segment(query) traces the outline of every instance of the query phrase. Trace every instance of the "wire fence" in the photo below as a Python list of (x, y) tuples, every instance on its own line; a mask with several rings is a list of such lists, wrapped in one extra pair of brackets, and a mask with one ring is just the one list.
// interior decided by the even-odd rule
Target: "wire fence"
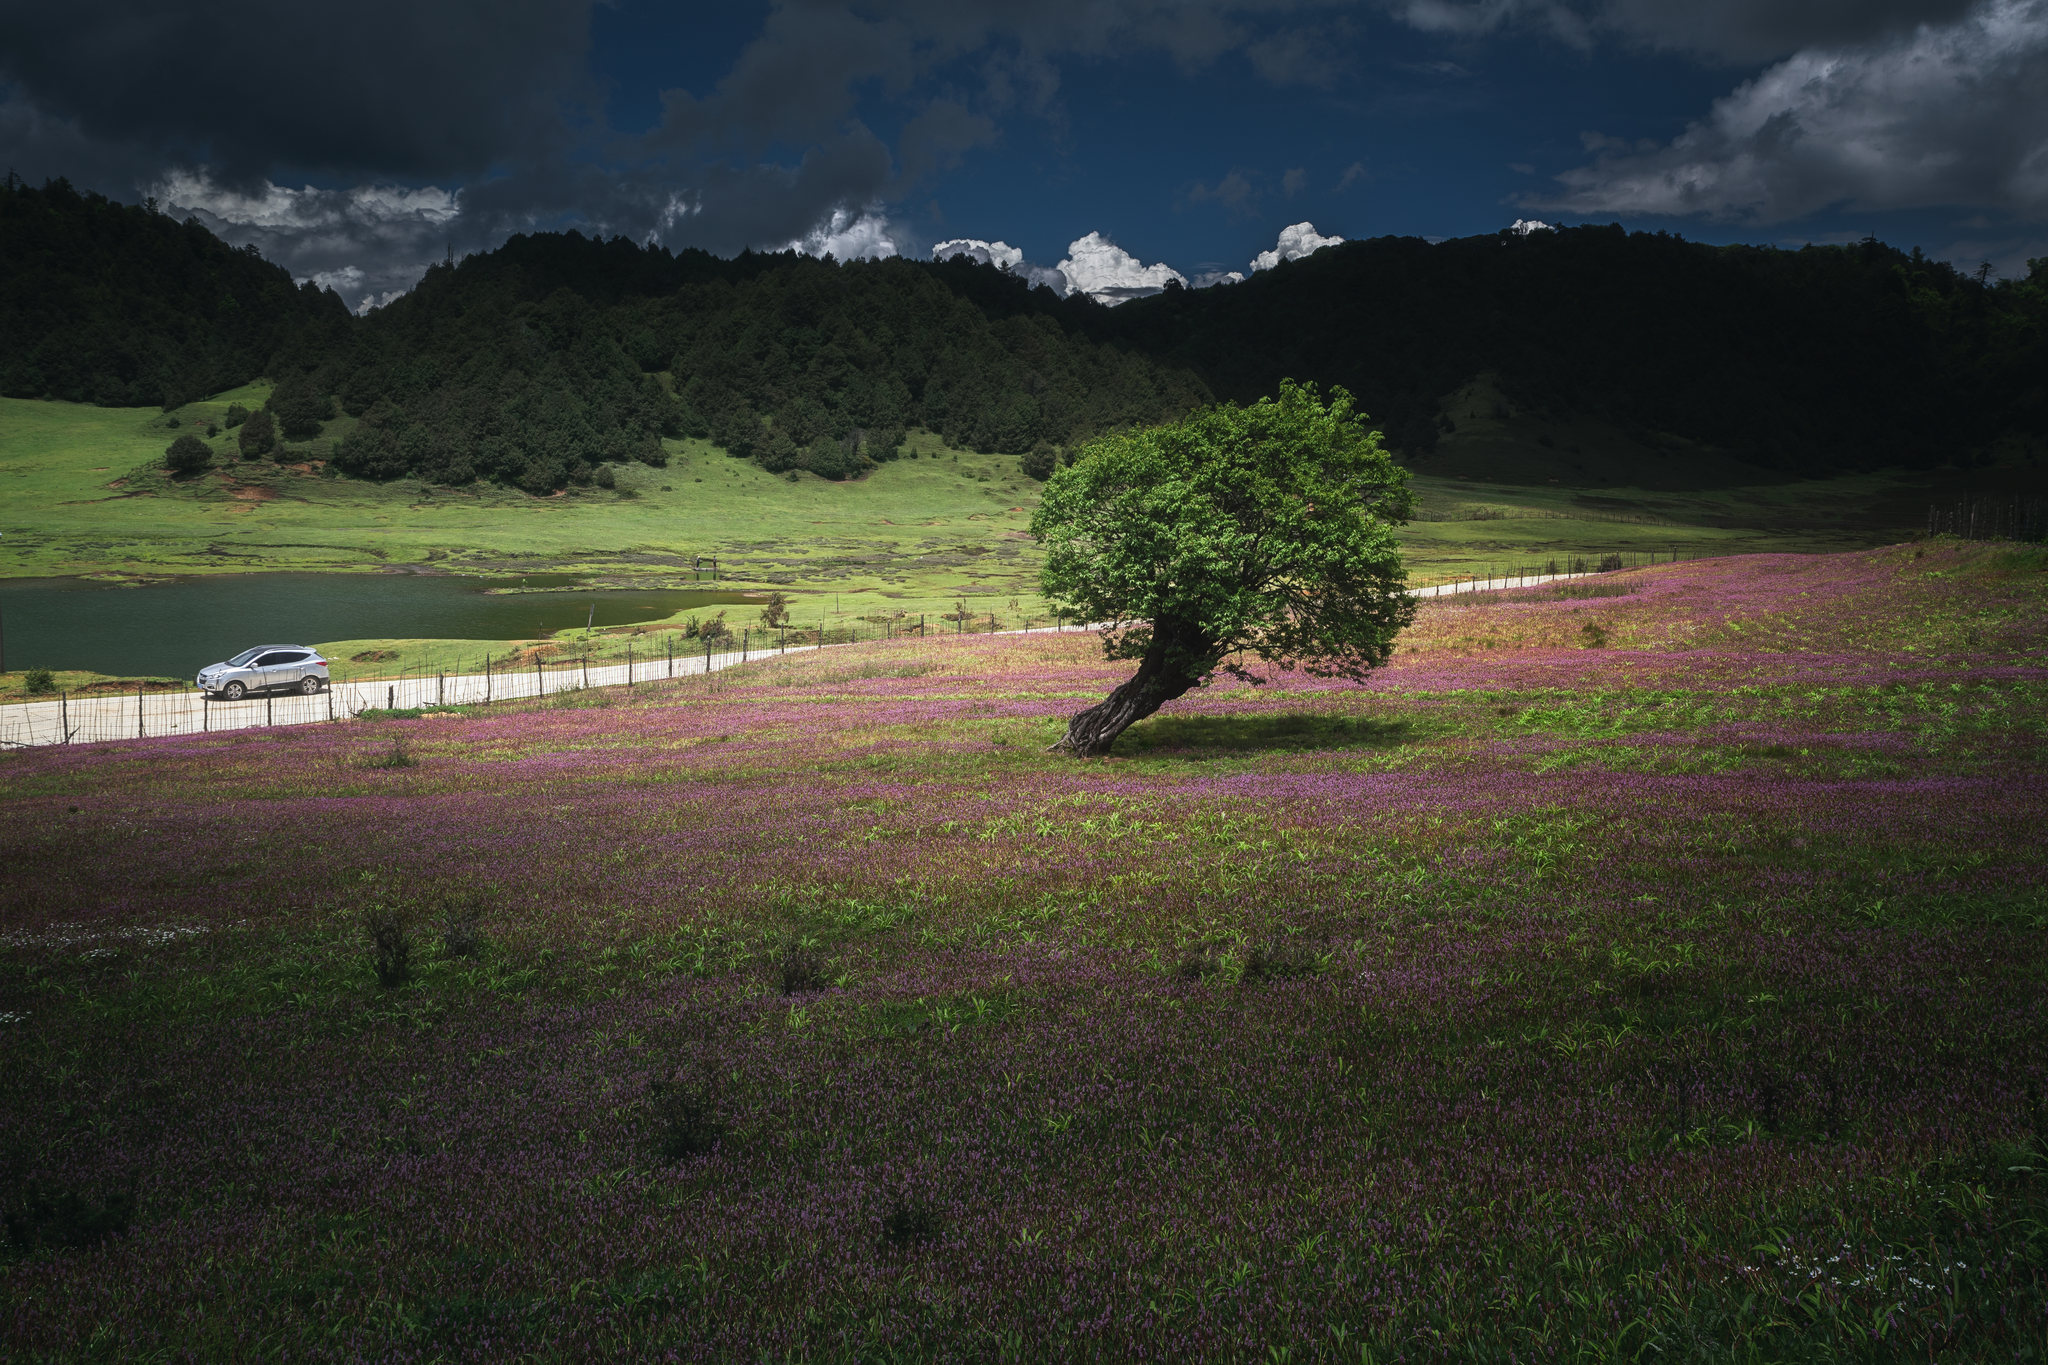
[(1410, 522), (1441, 523), (1510, 520), (1555, 520), (1651, 526), (1685, 530), (1698, 529), (1697, 525), (1645, 512), (1580, 508), (1567, 509), (1500, 506), (1437, 508), (1424, 506), (1414, 509), (1409, 518)]
[[(233, 700), (174, 685), (141, 683), (52, 696), (0, 706), (0, 747), (30, 747), (236, 731), (342, 720), (373, 713), (474, 706), (598, 687), (624, 687), (705, 674), (770, 655), (867, 641), (1089, 629), (1055, 616), (1021, 616), (1021, 631), (998, 613), (969, 609), (963, 601), (953, 613), (871, 615), (836, 625), (821, 620), (815, 627), (788, 622), (714, 634), (638, 626), (580, 641), (573, 652), (542, 644), (446, 666), (347, 676), (313, 692), (251, 694)], [(1676, 548), (1596, 552), (1485, 568), (1410, 589), (1418, 596), (1433, 597), (1518, 588), (1694, 558)]]
[(2048, 499), (2013, 496), (2001, 497), (1979, 496), (1960, 500), (1951, 504), (1929, 505), (1926, 533), (1970, 540), (2040, 541), (2048, 538)]
[(1550, 557), (1541, 561), (1484, 567), (1417, 590), (1419, 595), (1436, 596), (1522, 587), (1596, 574), (1675, 563), (1681, 560), (1714, 557), (1684, 553), (1674, 546), (1668, 549), (1612, 551)]
[[(706, 636), (687, 636), (681, 631), (589, 641), (578, 652), (543, 655), (531, 649), (484, 657), (469, 668), (409, 669), (338, 679), (313, 691), (253, 693), (231, 699), (175, 685), (139, 683), (76, 693), (60, 691), (41, 699), (0, 706), (0, 747), (33, 747), (215, 733), (334, 721), (393, 712), (420, 712), (550, 696), (589, 688), (637, 686), (709, 673), (768, 656), (886, 639), (1010, 632), (999, 614), (961, 610), (938, 617), (893, 618), (807, 628), (785, 625)], [(1061, 631), (1080, 627), (1057, 618), (1025, 616), (1024, 632)]]

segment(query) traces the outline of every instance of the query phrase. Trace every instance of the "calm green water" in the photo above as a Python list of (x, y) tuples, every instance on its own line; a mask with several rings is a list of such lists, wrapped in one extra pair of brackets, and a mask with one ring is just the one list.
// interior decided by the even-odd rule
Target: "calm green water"
[(0, 580), (0, 625), (8, 670), (38, 667), (82, 669), (106, 673), (184, 676), (251, 645), (274, 642), (303, 643), (369, 638), (518, 639), (586, 623), (594, 605), (596, 626), (621, 625), (659, 619), (681, 610), (750, 600), (736, 592), (576, 589), (572, 578), (537, 576), (523, 581), (546, 592), (488, 593), (518, 582), (442, 576), (285, 573), (196, 577), (143, 587), (116, 587), (74, 579)]

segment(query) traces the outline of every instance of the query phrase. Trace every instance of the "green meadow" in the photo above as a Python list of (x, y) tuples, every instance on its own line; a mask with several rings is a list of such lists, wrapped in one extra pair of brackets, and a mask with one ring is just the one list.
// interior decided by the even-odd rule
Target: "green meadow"
[[(717, 559), (719, 581), (744, 590), (785, 593), (799, 623), (864, 634), (967, 609), (982, 630), (1045, 620), (1035, 589), (1037, 549), (1027, 530), (1039, 486), (1019, 471), (1017, 458), (949, 449), (930, 433), (913, 432), (905, 455), (861, 479), (837, 484), (806, 473), (774, 475), (699, 440), (668, 440), (668, 467), (618, 466), (616, 488), (581, 487), (541, 499), (498, 486), (434, 487), (409, 479), (379, 485), (334, 476), (324, 459), (352, 422), (343, 416), (278, 460), (240, 460), (225, 418), (229, 405), (261, 406), (269, 387), (257, 383), (169, 413), (0, 398), (0, 488), (5, 490), (0, 577), (88, 576), (118, 581), (253, 570), (450, 572), (500, 577), (569, 572), (596, 586), (682, 585), (706, 577), (697, 564)], [(1413, 581), (1424, 584), (1619, 553), (1629, 562), (1773, 551), (1836, 551), (1898, 539), (1911, 526), (1916, 490), (1896, 475), (1686, 492), (1618, 487), (1523, 486), (1417, 473), (1419, 517), (1403, 531)], [(321, 642), (358, 672), (465, 667), (506, 642), (380, 639)], [(191, 479), (174, 478), (161, 465), (162, 452), (178, 434), (204, 434), (215, 423), (216, 467)], [(547, 642), (560, 649), (624, 652), (617, 632), (592, 643), (566, 631)], [(751, 625), (755, 612), (737, 609), (732, 622)]]

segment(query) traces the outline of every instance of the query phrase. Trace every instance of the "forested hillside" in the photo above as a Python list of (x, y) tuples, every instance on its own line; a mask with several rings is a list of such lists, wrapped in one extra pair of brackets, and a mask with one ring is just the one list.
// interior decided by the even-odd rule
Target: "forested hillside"
[(179, 221), (148, 206), (124, 206), (56, 180), (36, 189), (10, 175), (0, 185), (0, 394), (117, 406), (163, 405), (167, 408), (262, 377), (273, 359), (305, 343), (316, 355), (347, 334), (353, 322), (338, 296), (295, 283), (288, 272), (250, 251), (231, 248), (194, 220)]
[(1598, 416), (1648, 432), (1674, 433), (1784, 472), (1930, 465), (1984, 458), (2003, 437), (2048, 437), (2048, 260), (2023, 281), (1988, 284), (1945, 264), (1875, 242), (1797, 250), (1696, 244), (1673, 236), (1594, 227), (1429, 243), (1417, 238), (1383, 238), (1332, 247), (1230, 287), (1168, 293), (1099, 313), (1091, 330), (1197, 372), (1218, 395), (1246, 399), (1273, 392), (1284, 376), (1347, 385), (1405, 453), (1428, 451), (1447, 422), (1439, 401), (1478, 374), (1492, 371), (1510, 401), (1541, 416)]
[(1093, 340), (1073, 325), (1065, 305), (1035, 306), (1025, 284), (990, 271), (974, 283), (1007, 302), (983, 307), (947, 284), (961, 270), (897, 260), (837, 264), (792, 254), (722, 258), (588, 239), (573, 233), (515, 238), (496, 251), (432, 270), (411, 294), (361, 321), (346, 347), (324, 358), (312, 378), (363, 419), (337, 452), (343, 470), (376, 478), (408, 473), (451, 482), (490, 476), (541, 491), (625, 457), (660, 461), (659, 434), (703, 436), (776, 472), (800, 469), (841, 479), (894, 456), (907, 427), (924, 427), (965, 448), (1016, 453), (1074, 442), (1117, 426), (1169, 417), (1207, 399), (1200, 383), (1113, 342)]
[(2048, 448), (2048, 261), (2020, 281), (1991, 282), (1876, 242), (1789, 250), (1701, 245), (1666, 235), (1591, 228), (1444, 241), (1389, 237), (1332, 247), (1230, 286), (1168, 292), (1112, 309), (961, 260), (832, 262), (786, 253), (730, 258), (559, 233), (516, 237), (494, 251), (430, 269), (413, 292), (365, 318), (197, 225), (50, 184), (35, 190), (9, 180), (0, 206), (0, 393), (110, 404), (175, 403), (265, 376), (277, 381), (268, 409), (240, 441), (246, 454), (315, 435), (342, 409), (356, 419), (336, 443), (334, 465), (358, 477), (504, 481), (536, 493), (595, 479), (617, 460), (663, 461), (662, 436), (700, 435), (771, 470), (845, 479), (893, 456), (907, 428), (926, 427), (957, 447), (1019, 455), (1042, 478), (1062, 448), (1123, 425), (1167, 419), (1215, 396), (1252, 400), (1290, 377), (1349, 387), (1403, 455), (1424, 457), (1459, 421), (1497, 401), (1538, 422), (1601, 421), (1622, 434), (1626, 460), (1688, 458), (1670, 440), (1788, 474), (1969, 463)]

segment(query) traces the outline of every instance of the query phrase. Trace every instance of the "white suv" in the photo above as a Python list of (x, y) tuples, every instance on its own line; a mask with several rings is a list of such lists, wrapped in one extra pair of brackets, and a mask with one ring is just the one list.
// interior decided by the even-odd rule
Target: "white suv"
[(202, 692), (234, 701), (253, 691), (290, 690), (313, 696), (330, 684), (326, 660), (310, 647), (294, 645), (267, 645), (245, 650), (224, 662), (210, 665), (200, 671), (195, 681)]

